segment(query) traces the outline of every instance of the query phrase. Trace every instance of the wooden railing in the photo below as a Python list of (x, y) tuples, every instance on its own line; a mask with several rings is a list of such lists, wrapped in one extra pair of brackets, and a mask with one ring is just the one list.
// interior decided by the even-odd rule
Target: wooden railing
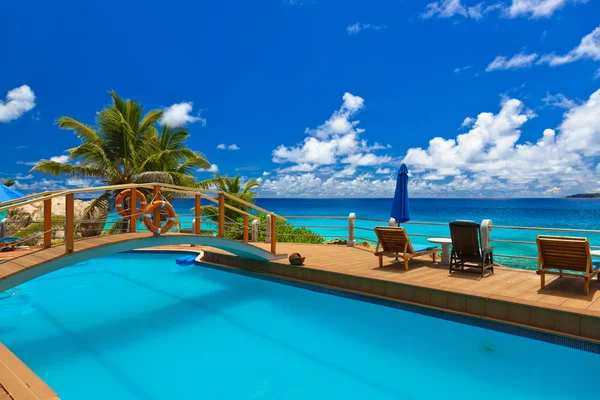
[[(243, 230), (242, 239), (244, 243), (248, 243), (248, 227), (250, 219), (255, 220), (260, 219), (254, 214), (226, 203), (226, 199), (245, 206), (252, 210), (270, 215), (271, 227), (271, 253), (276, 254), (276, 223), (277, 219), (285, 221), (285, 218), (231, 194), (216, 190), (200, 189), (161, 183), (150, 183), (146, 184), (126, 184), (94, 187), (57, 191), (50, 191), (29, 195), (16, 199), (0, 203), (0, 212), (35, 203), (43, 202), (43, 241), (44, 247), (50, 247), (52, 240), (52, 199), (65, 196), (65, 233), (64, 244), (66, 253), (71, 253), (75, 251), (75, 227), (74, 202), (75, 194), (111, 191), (118, 191), (130, 189), (152, 189), (153, 198), (160, 198), (161, 192), (169, 192), (187, 196), (193, 196), (195, 200), (195, 218), (193, 226), (193, 232), (198, 235), (202, 234), (201, 227), (201, 214), (202, 198), (217, 205), (217, 221), (218, 225), (217, 236), (221, 238), (225, 237), (225, 209), (229, 209), (243, 216)], [(127, 218), (129, 222), (128, 232), (136, 232), (136, 223), (140, 215), (136, 213), (136, 190), (131, 190), (131, 197), (129, 202), (131, 206)], [(160, 225), (160, 210), (156, 209), (153, 216), (153, 221), (156, 226)]]

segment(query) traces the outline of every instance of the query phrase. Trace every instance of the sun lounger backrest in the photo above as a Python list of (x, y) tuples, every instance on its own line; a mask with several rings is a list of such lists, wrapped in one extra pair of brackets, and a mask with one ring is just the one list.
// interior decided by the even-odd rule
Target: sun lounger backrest
[(483, 256), (481, 254), (480, 237), (480, 225), (474, 222), (468, 221), (457, 221), (449, 223), (453, 250), (459, 259), (479, 259)]
[(551, 268), (585, 272), (591, 272), (591, 256), (588, 238), (572, 237), (548, 236), (537, 236), (537, 242), (540, 260), (544, 268)]
[(375, 227), (375, 232), (378, 238), (378, 240), (383, 250), (387, 252), (396, 252), (403, 253), (406, 245), (407, 253), (412, 254), (414, 253), (413, 248), (404, 228), (388, 227)]

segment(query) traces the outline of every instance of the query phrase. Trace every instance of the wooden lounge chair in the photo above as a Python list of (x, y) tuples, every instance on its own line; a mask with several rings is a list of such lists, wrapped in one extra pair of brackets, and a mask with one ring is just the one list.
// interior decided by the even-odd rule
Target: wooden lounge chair
[[(433, 262), (435, 262), (436, 255), (441, 249), (435, 246), (417, 245), (412, 245), (404, 228), (388, 227), (375, 227), (374, 229), (378, 239), (376, 250), (374, 254), (379, 257), (379, 267), (383, 267), (383, 256), (395, 256), (397, 261), (399, 256), (403, 256), (405, 270), (408, 270), (408, 264), (410, 259), (421, 256), (432, 255)], [(379, 249), (381, 246), (381, 252)]]
[(481, 271), (481, 277), (483, 277), (487, 269), (494, 273), (493, 247), (482, 248), (481, 234), (480, 225), (471, 221), (456, 221), (450, 223), (450, 230), (452, 245), (451, 260), (449, 268), (449, 272), (458, 271), (467, 271), (465, 267), (477, 269)]
[(15, 250), (17, 244), (16, 244), (20, 239), (21, 238), (16, 238), (9, 237), (5, 238), (0, 238), (0, 250), (1, 252)]
[(573, 237), (549, 236), (538, 236), (536, 241), (538, 248), (538, 267), (537, 272), (541, 278), (541, 289), (545, 288), (545, 275), (548, 274), (563, 276), (570, 276), (584, 279), (584, 292), (587, 296), (589, 292), (589, 282), (596, 274), (600, 282), (600, 264), (593, 263), (589, 243), (587, 238)]

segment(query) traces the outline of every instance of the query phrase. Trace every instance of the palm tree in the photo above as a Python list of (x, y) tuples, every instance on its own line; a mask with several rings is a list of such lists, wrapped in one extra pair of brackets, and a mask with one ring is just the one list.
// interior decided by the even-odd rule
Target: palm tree
[(17, 182), (14, 179), (8, 178), (1, 181), (0, 180), (0, 184), (1, 184), (7, 187), (13, 186)]
[[(222, 176), (215, 172), (215, 176), (211, 184), (218, 190), (231, 194), (249, 203), (254, 203), (257, 193), (251, 189), (253, 189), (260, 186), (260, 182), (256, 179), (250, 179), (243, 184), (240, 175), (234, 177)], [(203, 214), (208, 218), (216, 221), (217, 219), (218, 211), (216, 207), (212, 206), (206, 206), (202, 208)], [(236, 221), (241, 215), (241, 214), (226, 207), (225, 212), (225, 216), (226, 222)], [(225, 199), (225, 203), (244, 211), (248, 211), (252, 208), (244, 204), (237, 202), (226, 197)]]
[[(143, 108), (139, 102), (122, 98), (111, 90), (112, 103), (96, 114), (96, 128), (69, 117), (61, 117), (56, 120), (60, 128), (72, 130), (81, 141), (80, 145), (68, 150), (69, 158), (67, 163), (49, 160), (41, 160), (30, 171), (40, 171), (55, 176), (61, 176), (98, 179), (108, 185), (157, 182), (170, 183), (192, 187), (208, 187), (213, 180), (196, 182), (192, 174), (195, 169), (207, 169), (211, 165), (203, 154), (189, 149), (184, 145), (190, 133), (184, 128), (171, 128), (163, 125), (159, 131), (156, 126), (164, 113), (159, 110), (151, 110), (144, 114)], [(91, 203), (83, 218), (88, 219), (98, 208), (107, 208), (109, 201), (116, 197), (116, 192), (106, 191)]]

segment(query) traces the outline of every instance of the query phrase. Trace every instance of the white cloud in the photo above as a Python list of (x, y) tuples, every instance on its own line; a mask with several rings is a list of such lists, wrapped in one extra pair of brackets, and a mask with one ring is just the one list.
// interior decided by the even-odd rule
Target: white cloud
[(352, 166), (347, 166), (342, 170), (338, 171), (331, 176), (334, 178), (345, 178), (353, 176), (356, 172), (356, 168)]
[(351, 179), (344, 177), (337, 177), (321, 178), (313, 173), (308, 173), (299, 175), (288, 175), (280, 176), (276, 179), (265, 179), (262, 183), (261, 192), (272, 195), (283, 197), (393, 197), (396, 182), (391, 177), (385, 180), (373, 179), (370, 175), (364, 174)]
[(240, 148), (239, 146), (235, 144), (227, 145), (223, 143), (217, 145), (217, 149), (224, 150), (239, 150)]
[(361, 23), (357, 23), (350, 25), (347, 27), (347, 31), (348, 35), (355, 35), (359, 33), (361, 31), (369, 29), (379, 31), (385, 29), (386, 29), (386, 25), (377, 25)]
[(17, 161), (16, 164), (23, 165), (25, 165), (34, 166), (38, 164), (38, 161), (29, 161), (31, 162), (23, 161)]
[(556, 11), (562, 8), (569, 3), (575, 4), (578, 3), (585, 3), (587, 0), (512, 0), (511, 5), (507, 8), (505, 10), (506, 15), (512, 18), (523, 16), (533, 18), (544, 18), (551, 17), (554, 13)]
[(453, 72), (457, 74), (469, 69), (472, 68), (472, 65), (466, 65), (468, 66), (458, 67), (453, 70)]
[(483, 18), (483, 14), (488, 10), (483, 8), (484, 3), (482, 2), (470, 7), (464, 5), (461, 0), (440, 0), (442, 1), (437, 1), (427, 4), (426, 11), (422, 14), (422, 18), (427, 19), (434, 17), (443, 18), (449, 18), (458, 15), (466, 18), (479, 19)]
[(15, 176), (15, 180), (30, 180), (34, 178), (35, 177), (31, 174), (25, 175), (18, 174)]
[(558, 93), (554, 95), (548, 93), (542, 100), (546, 106), (557, 107), (559, 108), (570, 109), (576, 106), (578, 103), (576, 100), (569, 99), (561, 93)]
[(538, 55), (534, 53), (529, 54), (523, 53), (518, 53), (509, 59), (504, 56), (498, 56), (486, 67), (486, 72), (497, 70), (504, 70), (531, 67), (536, 59), (537, 59)]
[(190, 114), (193, 108), (193, 103), (189, 102), (180, 102), (172, 105), (164, 109), (163, 116), (159, 122), (170, 127), (181, 127), (189, 123), (192, 123), (200, 121), (203, 126), (207, 125), (206, 124), (206, 119), (198, 116), (194, 116)]
[[(470, 131), (459, 135), (454, 139), (432, 138), (427, 148), (410, 148), (403, 160), (411, 167), (412, 183), (417, 190), (424, 188), (432, 195), (453, 195), (484, 196), (503, 195), (526, 196), (566, 194), (576, 191), (588, 191), (592, 184), (595, 188), (598, 183), (597, 173), (593, 167), (599, 163), (595, 160), (600, 154), (600, 89), (582, 104), (574, 106), (564, 114), (562, 122), (557, 129), (545, 129), (536, 143), (519, 142), (522, 126), (536, 116), (518, 99), (505, 99), (498, 114), (486, 112), (479, 114)], [(554, 188), (560, 188), (560, 194)]]
[(219, 168), (217, 164), (211, 164), (209, 168), (205, 171), (209, 172), (213, 172), (214, 173), (219, 171)]
[(62, 155), (58, 156), (54, 156), (50, 158), (50, 162), (51, 161), (62, 163), (67, 163), (69, 160), (69, 156), (67, 155)]
[(542, 56), (538, 62), (539, 64), (546, 63), (551, 66), (556, 66), (574, 62), (583, 59), (591, 59), (595, 61), (600, 61), (600, 25), (590, 33), (582, 38), (580, 44), (564, 55), (548, 54)]
[(389, 174), (391, 173), (391, 169), (389, 168), (379, 168), (376, 170), (376, 174)]
[(477, 120), (474, 118), (470, 117), (466, 117), (461, 124), (461, 128), (470, 126)]
[(88, 188), (94, 186), (95, 182), (93, 179), (72, 178), (68, 179), (67, 178), (66, 184), (67, 186), (71, 186), (83, 188)]
[(35, 107), (35, 95), (28, 85), (23, 85), (19, 87), (8, 91), (5, 102), (0, 100), (0, 123), (13, 121), (19, 118), (25, 113)]
[(374, 154), (370, 153), (356, 153), (358, 154), (353, 154), (342, 159), (341, 162), (345, 164), (350, 164), (356, 166), (375, 166), (391, 162), (393, 157), (387, 156), (378, 156)]
[[(277, 175), (273, 178), (264, 179), (261, 191), (280, 196), (307, 194), (310, 195), (351, 196), (357, 184), (365, 188), (373, 176), (367, 171), (382, 170), (383, 166), (394, 161), (393, 156), (377, 152), (390, 149), (391, 145), (383, 145), (377, 142), (371, 145), (360, 136), (366, 131), (358, 126), (360, 121), (356, 119), (357, 114), (365, 108), (365, 99), (346, 92), (342, 97), (343, 103), (339, 110), (335, 111), (324, 123), (315, 128), (306, 128), (305, 132), (308, 136), (299, 144), (291, 146), (281, 145), (272, 151), (272, 161), (283, 166), (276, 169)], [(372, 195), (377, 192), (368, 192)]]

